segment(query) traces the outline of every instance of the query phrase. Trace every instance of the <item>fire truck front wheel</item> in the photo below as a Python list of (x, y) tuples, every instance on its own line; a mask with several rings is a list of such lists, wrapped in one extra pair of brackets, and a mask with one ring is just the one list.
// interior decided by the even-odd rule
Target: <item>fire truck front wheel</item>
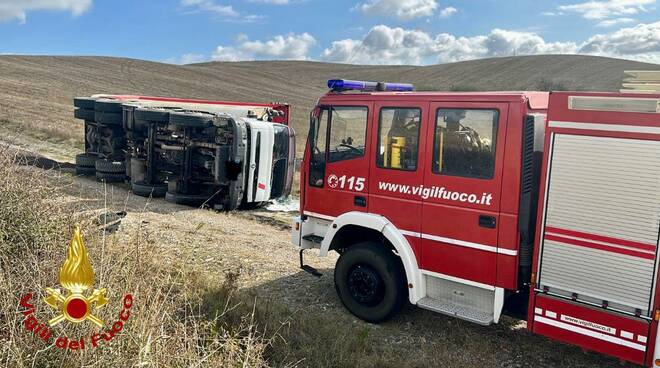
[(406, 278), (402, 263), (396, 255), (381, 244), (373, 242), (365, 242), (352, 246), (342, 253), (335, 267), (334, 277), (336, 290), (344, 306), (353, 314), (363, 320), (373, 323), (378, 323), (386, 321), (398, 313), (407, 299)]

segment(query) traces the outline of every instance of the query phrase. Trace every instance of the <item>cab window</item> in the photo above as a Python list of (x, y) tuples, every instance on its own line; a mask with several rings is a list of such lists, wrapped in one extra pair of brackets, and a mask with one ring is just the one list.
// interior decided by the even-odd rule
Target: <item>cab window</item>
[(498, 110), (472, 109), (438, 109), (435, 128), (434, 149), (432, 167), (434, 173), (444, 175), (485, 179), (491, 179), (494, 173), (496, 141), (499, 116)]
[(365, 153), (365, 147), (368, 116), (368, 107), (349, 106), (347, 107), (336, 106), (321, 108), (317, 119), (312, 121), (309, 137), (311, 150), (309, 186), (323, 187), (327, 162), (331, 163), (363, 157)]
[(412, 171), (417, 170), (418, 153), (421, 118), (421, 110), (417, 108), (383, 108), (380, 112), (378, 136), (377, 166), (381, 168)]
[(365, 153), (366, 134), (368, 115), (368, 109), (365, 107), (332, 107), (330, 119), (329, 156), (329, 162), (335, 162), (353, 159), (363, 157)]

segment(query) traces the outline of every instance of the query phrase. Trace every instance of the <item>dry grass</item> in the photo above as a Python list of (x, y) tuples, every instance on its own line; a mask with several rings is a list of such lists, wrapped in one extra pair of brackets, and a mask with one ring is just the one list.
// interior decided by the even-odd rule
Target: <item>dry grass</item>
[[(135, 231), (130, 242), (116, 242), (95, 224), (90, 213), (77, 208), (62, 207), (54, 198), (58, 190), (48, 184), (42, 171), (17, 167), (13, 156), (4, 151), (0, 155), (0, 282), (0, 324), (4, 327), (0, 332), (0, 365), (8, 367), (61, 366), (166, 366), (261, 367), (267, 365), (263, 354), (270, 341), (257, 329), (251, 312), (237, 316), (230, 298), (234, 286), (231, 281), (220, 286), (213, 285), (196, 270), (183, 262), (165, 267), (159, 260), (160, 256), (144, 233)], [(65, 322), (53, 327), (54, 338), (48, 344), (26, 331), (19, 306), (21, 297), (29, 293), (35, 294), (31, 301), (36, 308), (35, 316), (42, 323), (56, 315), (43, 301), (45, 287), (58, 288), (58, 270), (64, 259), (73, 223), (83, 224), (87, 246), (96, 274), (95, 286), (107, 288), (110, 303), (98, 311), (98, 316), (105, 321), (105, 330), (118, 320), (123, 295), (130, 293), (136, 298), (126, 328), (109, 342), (95, 349), (90, 346), (89, 337), (95, 329), (88, 322), (77, 325)], [(85, 350), (75, 352), (58, 349), (52, 344), (58, 336), (86, 337), (87, 346)], [(205, 306), (206, 290), (215, 289), (217, 307), (211, 316)]]

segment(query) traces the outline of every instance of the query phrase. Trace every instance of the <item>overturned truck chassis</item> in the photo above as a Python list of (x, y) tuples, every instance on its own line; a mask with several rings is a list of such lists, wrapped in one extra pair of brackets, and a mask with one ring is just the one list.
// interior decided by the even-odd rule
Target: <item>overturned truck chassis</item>
[(288, 105), (259, 105), (257, 110), (248, 105), (191, 100), (132, 98), (91, 97), (75, 99), (76, 117), (85, 119), (86, 151), (76, 158), (78, 174), (95, 174), (98, 180), (111, 182), (129, 179), (134, 193), (142, 196), (165, 197), (169, 202), (197, 206), (204, 204), (218, 209), (229, 210), (258, 207), (269, 200), (290, 195), (293, 177), (295, 142), (293, 130), (288, 126)]

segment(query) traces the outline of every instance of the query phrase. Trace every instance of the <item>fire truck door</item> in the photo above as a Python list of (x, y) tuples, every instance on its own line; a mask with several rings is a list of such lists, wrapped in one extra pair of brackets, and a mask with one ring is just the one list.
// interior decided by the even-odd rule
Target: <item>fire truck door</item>
[(427, 140), (433, 144), (425, 153), (429, 163), (425, 169), (421, 236), (422, 240), (422, 254), (421, 267), (426, 271), (492, 286), (496, 284), (496, 267), (498, 252), (498, 231), (505, 134), (508, 110), (508, 105), (504, 103), (431, 103), (431, 120), (426, 132)]
[(423, 179), (424, 161), (425, 140), (423, 134), (428, 118), (428, 103), (396, 101), (392, 103), (376, 103), (373, 133), (371, 143), (374, 152), (370, 159), (371, 163), (369, 191), (369, 212), (384, 216), (396, 226), (406, 237), (417, 257), (419, 257), (421, 244), (419, 238), (421, 210), (421, 187)]
[(368, 175), (369, 168), (368, 161), (368, 129), (371, 103), (357, 105), (325, 106), (320, 107), (319, 115), (311, 129), (309, 147), (308, 177), (306, 181), (304, 211), (306, 215), (322, 218), (331, 219), (347, 212), (354, 211), (367, 211)]

